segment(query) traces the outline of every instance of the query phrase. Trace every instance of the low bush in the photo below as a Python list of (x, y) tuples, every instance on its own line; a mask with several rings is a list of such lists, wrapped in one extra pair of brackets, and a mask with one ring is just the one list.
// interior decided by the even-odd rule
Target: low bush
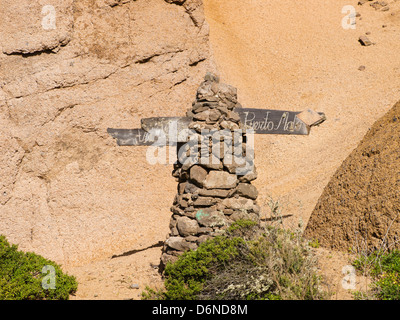
[[(64, 274), (57, 264), (38, 255), (30, 252), (25, 253), (18, 250), (18, 246), (9, 244), (5, 237), (0, 235), (0, 300), (37, 300), (41, 299), (52, 300), (65, 300), (69, 299), (69, 295), (74, 293), (77, 289), (77, 283), (74, 277)], [(55, 272), (55, 283), (54, 290), (49, 276), (51, 267), (53, 267)], [(42, 268), (46, 266), (52, 266), (45, 269)], [(46, 272), (42, 273), (43, 269)]]
[(354, 295), (356, 299), (396, 300), (400, 299), (400, 250), (393, 250), (388, 252), (376, 251), (368, 255), (361, 255), (353, 262), (353, 266), (358, 270), (370, 276), (372, 279), (369, 292), (355, 292)]
[(148, 288), (142, 299), (189, 300), (193, 299), (218, 300), (250, 300), (324, 299), (328, 295), (320, 289), (320, 279), (316, 271), (316, 261), (307, 242), (302, 239), (298, 233), (294, 233), (273, 227), (262, 228), (251, 221), (239, 221), (232, 225), (225, 234), (211, 239), (200, 245), (196, 251), (189, 251), (185, 253), (174, 263), (168, 263), (164, 271), (165, 281), (165, 289), (157, 292)]

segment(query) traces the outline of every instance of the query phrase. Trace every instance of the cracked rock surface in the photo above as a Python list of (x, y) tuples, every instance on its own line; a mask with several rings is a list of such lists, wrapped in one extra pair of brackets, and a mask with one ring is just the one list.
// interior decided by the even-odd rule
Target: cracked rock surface
[(74, 1), (51, 0), (50, 6), (41, 1), (17, 1), (3, 0), (0, 23), (2, 31), (0, 39), (0, 215), (0, 234), (6, 235), (10, 242), (18, 244), (20, 249), (33, 251), (64, 265), (76, 265), (150, 245), (164, 239), (168, 229), (170, 199), (174, 197), (176, 184), (170, 176), (171, 165), (150, 166), (146, 160), (146, 153), (143, 147), (118, 147), (106, 131), (107, 127), (122, 128), (138, 128), (141, 118), (156, 116), (184, 116), (193, 93), (207, 71), (214, 70), (208, 43), (209, 30), (204, 18), (201, 1), (128, 0)]

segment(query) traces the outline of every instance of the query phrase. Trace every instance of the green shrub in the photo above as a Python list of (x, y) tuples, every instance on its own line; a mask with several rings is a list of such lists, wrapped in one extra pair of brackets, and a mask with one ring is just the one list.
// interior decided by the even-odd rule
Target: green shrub
[(313, 248), (318, 248), (320, 247), (319, 240), (317, 239), (313, 239), (313, 240), (309, 242), (309, 245)]
[[(10, 245), (7, 241), (5, 237), (0, 235), (0, 300), (35, 300), (39, 299), (58, 300), (65, 300), (69, 299), (69, 294), (74, 293), (77, 289), (77, 283), (74, 277), (63, 274), (59, 266), (55, 263), (31, 252), (26, 253), (19, 251), (17, 245)], [(48, 289), (44, 289), (42, 285), (42, 281), (47, 284), (49, 283), (45, 277), (49, 275), (49, 272), (42, 273), (43, 266), (50, 266), (54, 267), (55, 273), (55, 290), (48, 286)]]
[(390, 300), (400, 300), (400, 250), (394, 250), (390, 252), (383, 252), (377, 251), (367, 256), (363, 255), (359, 257), (353, 262), (353, 266), (358, 270), (370, 275), (373, 281), (371, 285), (371, 291), (367, 293), (354, 292), (355, 299), (367, 299)]
[(176, 262), (167, 264), (164, 274), (165, 278), (165, 289), (157, 292), (148, 288), (143, 295), (143, 299), (156, 299), (179, 300), (201, 299), (212, 300), (220, 299), (225, 300), (243, 300), (248, 299), (255, 300), (308, 299), (323, 299), (326, 295), (320, 290), (319, 283), (320, 279), (316, 273), (316, 262), (307, 243), (300, 238), (298, 234), (271, 227), (264, 229), (251, 221), (239, 221), (231, 226), (225, 234), (209, 240), (199, 246), (197, 250), (184, 253)]

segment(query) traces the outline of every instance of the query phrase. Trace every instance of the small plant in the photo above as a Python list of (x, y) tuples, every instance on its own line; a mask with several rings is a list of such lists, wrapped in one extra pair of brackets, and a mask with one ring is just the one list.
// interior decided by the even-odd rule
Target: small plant
[(162, 299), (171, 300), (180, 299), (187, 300), (192, 299), (215, 300), (244, 300), (248, 299), (267, 300), (302, 299), (323, 299), (327, 296), (320, 288), (320, 278), (316, 272), (316, 261), (306, 241), (300, 239), (298, 234), (270, 226), (263, 228), (252, 221), (245, 220), (236, 222), (222, 235), (209, 240), (199, 246), (197, 250), (184, 253), (176, 262), (167, 264), (164, 274), (165, 278), (165, 290), (155, 291), (148, 288), (143, 295), (143, 299)]
[(318, 239), (314, 239), (311, 241), (309, 241), (309, 246), (313, 248), (319, 248), (320, 246)]
[(367, 256), (362, 255), (353, 262), (354, 267), (358, 270), (370, 275), (373, 281), (371, 285), (371, 291), (367, 293), (355, 292), (355, 299), (367, 299), (390, 300), (400, 300), (400, 250), (394, 250), (389, 252), (376, 251)]
[[(74, 277), (64, 274), (57, 264), (38, 255), (30, 252), (25, 253), (18, 250), (17, 245), (10, 245), (4, 236), (0, 236), (0, 300), (38, 300), (42, 299), (51, 300), (65, 300), (69, 299), (69, 295), (74, 293), (77, 289), (77, 283)], [(47, 274), (42, 274), (43, 266), (51, 266), (55, 272), (55, 288), (48, 288), (42, 285), (43, 279)]]

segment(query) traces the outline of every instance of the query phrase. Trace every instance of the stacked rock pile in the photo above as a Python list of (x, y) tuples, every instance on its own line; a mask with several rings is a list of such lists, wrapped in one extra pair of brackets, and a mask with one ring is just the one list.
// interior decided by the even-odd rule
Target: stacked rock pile
[(178, 183), (177, 193), (171, 210), (173, 214), (170, 221), (170, 232), (165, 243), (160, 265), (164, 266), (169, 261), (175, 261), (180, 254), (187, 250), (195, 250), (199, 244), (212, 237), (222, 234), (229, 225), (240, 219), (250, 219), (258, 222), (260, 209), (256, 201), (258, 194), (257, 189), (250, 183), (258, 177), (254, 165), (254, 151), (246, 140), (248, 140), (239, 116), (235, 109), (241, 107), (237, 100), (237, 90), (230, 85), (219, 83), (219, 79), (215, 75), (208, 73), (197, 91), (196, 98), (186, 115), (194, 120), (188, 125), (191, 132), (188, 143), (178, 145), (178, 161), (174, 166), (173, 175)]

